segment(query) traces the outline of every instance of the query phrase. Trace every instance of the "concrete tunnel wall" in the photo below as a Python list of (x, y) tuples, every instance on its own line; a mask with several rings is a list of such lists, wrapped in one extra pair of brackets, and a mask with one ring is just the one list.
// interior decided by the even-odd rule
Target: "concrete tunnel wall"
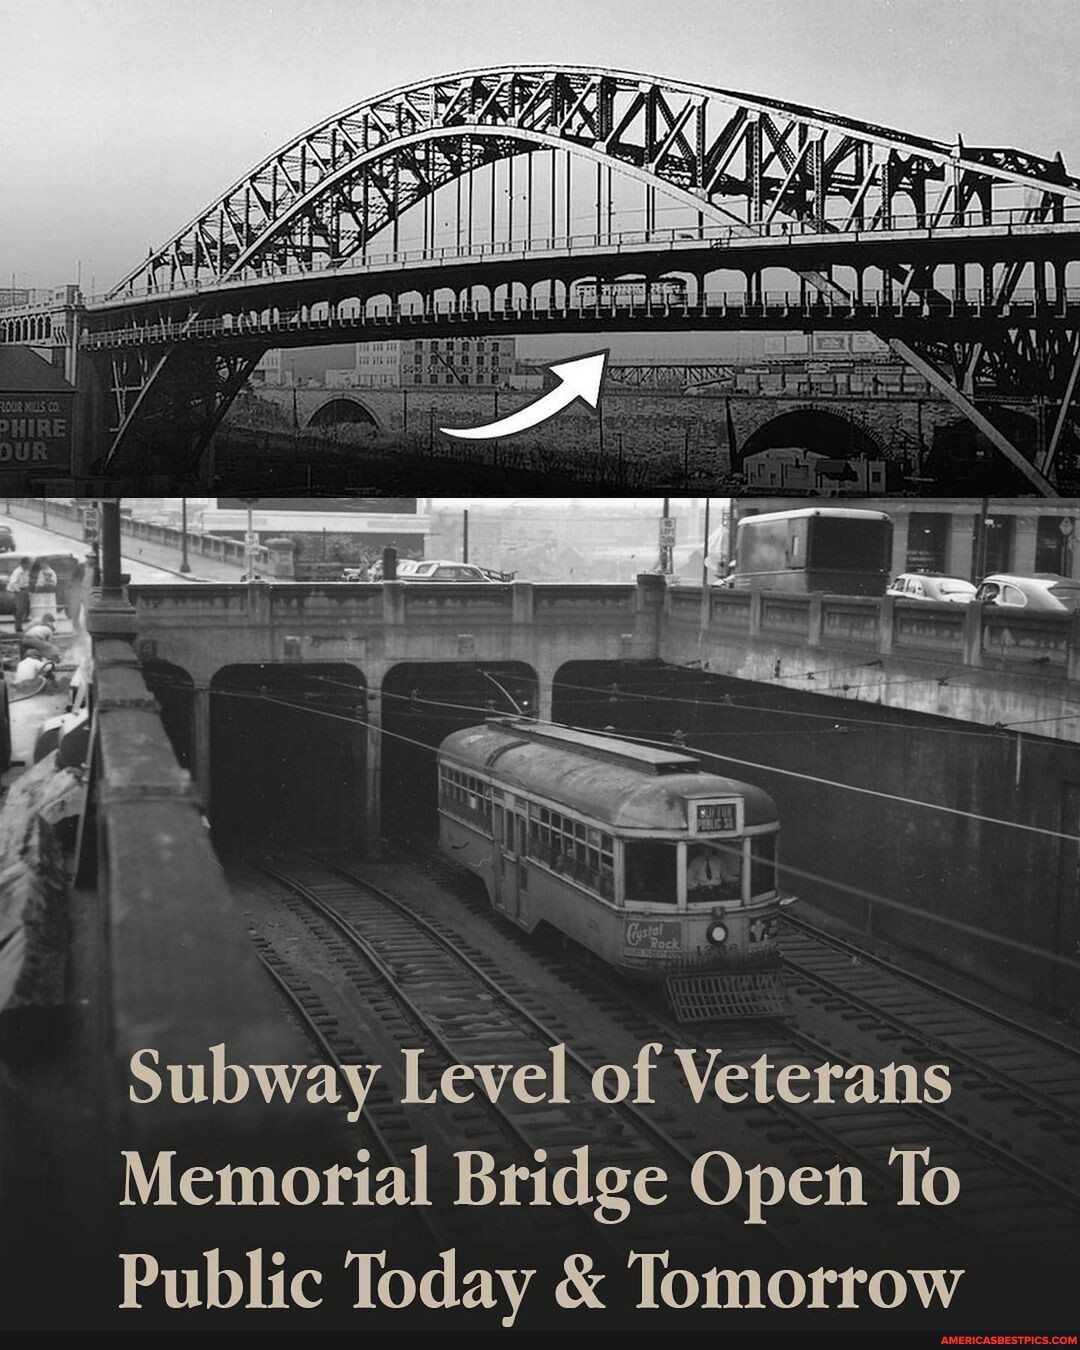
[[(712, 771), (758, 784), (773, 794), (781, 813), (781, 859), (794, 870), (784, 878), (787, 888), (856, 926), (1046, 1008), (1067, 1012), (1080, 1008), (1076, 970), (1035, 954), (1039, 951), (1076, 955), (1080, 941), (1077, 846), (1054, 834), (1080, 834), (1080, 748), (1043, 738), (962, 726), (947, 719), (774, 688), (651, 661), (565, 662), (550, 680), (515, 662), (513, 676), (536, 688), (536, 702), (560, 722), (664, 739), (679, 729), (688, 745), (747, 762), (714, 761)], [(375, 847), (384, 832), (382, 801), (390, 801), (390, 831), (433, 825), (434, 780), (402, 795), (402, 783), (433, 767), (432, 747), (454, 728), (510, 708), (500, 696), (487, 708), (482, 678), (472, 693), (446, 689), (446, 682), (478, 669), (475, 662), (456, 663), (402, 663), (386, 672), (377, 690), (357, 667), (345, 667), (343, 697), (368, 724), (349, 737), (342, 722), (329, 721), (327, 736), (310, 736), (310, 715), (275, 707), (257, 726), (211, 705), (200, 756), (196, 700), (191, 731), (197, 779), (208, 786), (215, 829), (224, 837), (259, 834), (236, 826), (258, 818), (221, 803), (221, 794), (242, 793), (253, 763), (263, 764), (261, 799), (270, 801), (271, 843), (288, 837), (290, 821), (304, 842)], [(339, 678), (343, 668), (329, 664), (248, 668), (243, 678), (256, 682), (291, 669), (286, 701), (295, 701), (298, 680)], [(221, 754), (223, 743), (239, 753), (238, 768), (215, 769), (206, 757)], [(229, 690), (238, 672), (215, 674), (210, 689)], [(950, 804), (952, 812), (933, 811), (891, 798)], [(1048, 834), (999, 826), (993, 820), (1018, 820)], [(244, 746), (271, 732), (254, 761)], [(430, 708), (439, 687), (449, 708)], [(329, 754), (338, 768), (328, 775), (321, 761)], [(853, 792), (815, 779), (869, 790)]]

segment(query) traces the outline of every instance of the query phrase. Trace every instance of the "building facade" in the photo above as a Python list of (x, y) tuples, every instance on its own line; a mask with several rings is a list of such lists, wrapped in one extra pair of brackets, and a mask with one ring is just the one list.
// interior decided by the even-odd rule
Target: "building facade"
[(357, 387), (474, 386), (493, 388), (509, 386), (516, 373), (516, 340), (512, 337), (482, 337), (397, 340), (358, 344), (356, 348)]
[(787, 492), (809, 493), (832, 496), (865, 495), (884, 492), (886, 488), (886, 466), (884, 460), (853, 457), (849, 459), (833, 457), (799, 447), (775, 447), (744, 457), (743, 470), (748, 491), (781, 490)]

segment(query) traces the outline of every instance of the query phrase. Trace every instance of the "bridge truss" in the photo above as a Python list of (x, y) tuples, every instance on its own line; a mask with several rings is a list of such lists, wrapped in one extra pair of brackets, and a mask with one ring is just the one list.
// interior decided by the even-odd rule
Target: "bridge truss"
[[(518, 67), (471, 71), (414, 84), (354, 105), (303, 133), (246, 174), (67, 327), (99, 375), (102, 390), (101, 469), (189, 473), (228, 403), (268, 346), (456, 332), (556, 329), (720, 327), (814, 327), (839, 320), (874, 331), (983, 431), (1038, 491), (1052, 492), (1057, 455), (1071, 429), (1080, 362), (1080, 187), (1060, 160), (1013, 149), (942, 142), (790, 103), (626, 72), (576, 67)], [(1053, 431), (1038, 444), (1014, 445), (978, 404), (986, 387), (1049, 401)], [(0, 341), (18, 329), (15, 316), (0, 315)]]

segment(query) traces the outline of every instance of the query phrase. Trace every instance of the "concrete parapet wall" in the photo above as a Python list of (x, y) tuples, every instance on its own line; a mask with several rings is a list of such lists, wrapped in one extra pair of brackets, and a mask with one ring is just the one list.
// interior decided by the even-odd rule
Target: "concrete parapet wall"
[(558, 666), (575, 659), (655, 659), (662, 589), (625, 585), (417, 584), (348, 583), (195, 587), (133, 586), (142, 654), (185, 668), (200, 685), (226, 665), (280, 661), (348, 661), (359, 665), (369, 682), (378, 683), (389, 666), (405, 661), (512, 660), (529, 664), (548, 682)]
[[(9, 513), (15, 517), (80, 541), (84, 539), (83, 520), (86, 507), (78, 504), (39, 498), (11, 498), (8, 507)], [(247, 565), (243, 541), (189, 530), (186, 535), (189, 555), (211, 558), (219, 562), (234, 565), (241, 570)], [(182, 550), (183, 532), (178, 528), (127, 518), (121, 518), (121, 535), (175, 550), (178, 559)], [(256, 552), (257, 564), (273, 576), (271, 554), (266, 546), (258, 545)]]
[(716, 673), (987, 725), (1032, 724), (1042, 736), (1078, 742), (1080, 726), (1062, 713), (1080, 678), (1080, 620), (1067, 614), (1010, 614), (1003, 610), (878, 598), (725, 590), (670, 586), (648, 574), (631, 585), (323, 584), (132, 588), (142, 653), (180, 667), (204, 685), (225, 665), (285, 661), (348, 661), (377, 685), (391, 665), (406, 661), (511, 660), (529, 663), (546, 682), (563, 663), (574, 660), (665, 660), (680, 666), (700, 661)]
[(1075, 695), (1080, 666), (1080, 621), (1068, 614), (1011, 614), (999, 609), (875, 598), (725, 590), (713, 590), (704, 601), (699, 589), (678, 587), (668, 591), (660, 655), (674, 664), (683, 664), (693, 652), (710, 671), (788, 689), (798, 689), (989, 726), (1027, 724), (1041, 736), (1080, 742), (1080, 728), (1062, 712)]

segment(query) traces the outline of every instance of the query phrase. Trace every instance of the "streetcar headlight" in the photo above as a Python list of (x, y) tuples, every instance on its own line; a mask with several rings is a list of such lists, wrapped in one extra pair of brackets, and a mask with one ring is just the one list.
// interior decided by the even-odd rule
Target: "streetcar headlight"
[(723, 944), (727, 939), (728, 935), (728, 930), (725, 924), (719, 921), (714, 921), (709, 924), (706, 935), (709, 942), (714, 945), (719, 946)]

